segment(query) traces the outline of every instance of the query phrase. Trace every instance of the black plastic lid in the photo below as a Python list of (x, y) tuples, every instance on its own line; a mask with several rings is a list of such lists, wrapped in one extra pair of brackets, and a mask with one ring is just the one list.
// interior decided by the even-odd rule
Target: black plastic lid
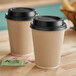
[(34, 29), (39, 30), (50, 31), (54, 31), (66, 29), (66, 24), (65, 24), (63, 19), (59, 17), (55, 16), (37, 16), (33, 19), (33, 23), (31, 24), (31, 28)]
[(20, 21), (23, 21), (28, 20), (26, 21), (33, 19), (37, 14), (35, 10), (36, 9), (25, 7), (19, 7), (15, 8), (10, 8), (8, 11), (8, 13), (6, 13), (5, 17), (8, 19)]

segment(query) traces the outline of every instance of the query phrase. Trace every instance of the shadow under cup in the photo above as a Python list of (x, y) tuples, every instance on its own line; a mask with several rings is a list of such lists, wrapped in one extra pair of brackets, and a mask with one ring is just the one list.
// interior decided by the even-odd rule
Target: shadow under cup
[(52, 16), (38, 16), (34, 18), (33, 23), (34, 24), (31, 24), (32, 31), (33, 37), (34, 46), (35, 58), (36, 66), (40, 68), (48, 69), (55, 68), (58, 66), (59, 66), (60, 62), (61, 54), (61, 50), (64, 38), (64, 34), (66, 27), (66, 25), (62, 19), (58, 17)]
[(8, 14), (7, 12), (5, 17), (7, 18), (7, 22), (9, 35), (10, 43), (11, 53), (12, 55), (21, 56), (26, 56), (30, 55), (33, 51), (33, 47), (32, 34), (30, 27), (30, 23), (31, 23), (33, 18), (36, 16), (36, 12), (35, 9), (31, 8), (20, 7), (18, 8), (11, 8), (8, 10)]

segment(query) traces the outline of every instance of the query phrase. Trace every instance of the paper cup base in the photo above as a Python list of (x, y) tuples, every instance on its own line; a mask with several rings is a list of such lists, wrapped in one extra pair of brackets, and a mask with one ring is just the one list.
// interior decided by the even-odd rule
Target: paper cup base
[(33, 54), (34, 53), (31, 53), (23, 55), (16, 54), (12, 53), (11, 55), (16, 56), (29, 56)]
[(55, 67), (42, 67), (38, 65), (36, 65), (38, 68), (43, 69), (55, 69), (59, 67), (61, 65), (59, 65)]

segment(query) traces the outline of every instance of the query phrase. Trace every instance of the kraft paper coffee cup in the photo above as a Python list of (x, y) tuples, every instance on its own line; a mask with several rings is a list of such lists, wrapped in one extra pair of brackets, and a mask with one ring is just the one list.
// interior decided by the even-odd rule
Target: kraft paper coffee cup
[(63, 19), (59, 18), (61, 17), (49, 16), (38, 16), (36, 17), (35, 17), (32, 24), (31, 25), (33, 37), (34, 46), (35, 58), (36, 66), (40, 68), (48, 69), (57, 68), (60, 64), (61, 54), (61, 50), (64, 38), (64, 33), (66, 28), (66, 24), (64, 23)]
[(36, 16), (36, 12), (35, 9), (31, 8), (20, 7), (16, 8), (11, 8), (8, 10), (8, 14), (7, 12), (5, 17), (7, 18), (7, 22), (9, 35), (10, 42), (11, 52), (12, 55), (21, 56), (26, 56), (30, 55), (33, 51), (33, 47), (32, 34), (30, 27), (30, 22), (32, 22), (32, 19)]

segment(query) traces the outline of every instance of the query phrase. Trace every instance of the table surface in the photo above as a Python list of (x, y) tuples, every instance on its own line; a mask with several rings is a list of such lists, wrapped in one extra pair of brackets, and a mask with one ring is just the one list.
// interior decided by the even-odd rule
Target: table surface
[[(35, 66), (34, 60), (34, 56), (32, 55), (28, 57), (16, 57), (18, 58), (22, 58), (30, 60), (30, 62), (25, 65), (27, 66), (21, 67), (16, 67), (4, 66), (0, 66), (0, 76), (76, 76), (76, 31), (74, 30), (68, 30), (65, 32), (65, 36), (64, 43), (62, 49), (61, 63), (59, 68), (55, 69), (45, 70), (47, 69), (40, 69)], [(6, 58), (11, 57), (10, 52), (9, 42), (8, 39), (4, 41), (5, 40), (1, 40), (4, 38), (0, 39), (0, 60), (1, 62), (2, 58)], [(7, 31), (3, 31), (5, 32), (0, 32), (0, 36), (3, 35), (5, 35), (7, 37), (8, 35)]]

